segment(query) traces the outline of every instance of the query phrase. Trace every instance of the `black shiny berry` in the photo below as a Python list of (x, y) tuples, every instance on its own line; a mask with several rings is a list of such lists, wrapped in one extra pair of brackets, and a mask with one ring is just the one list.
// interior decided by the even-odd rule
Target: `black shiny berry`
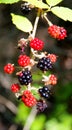
[(29, 3), (27, 2), (23, 3), (25, 4), (21, 4), (21, 12), (24, 14), (28, 14), (31, 10), (30, 6), (29, 8)]
[(45, 101), (41, 99), (37, 101), (36, 107), (39, 112), (43, 112), (47, 107), (47, 105)]
[(50, 91), (48, 87), (49, 86), (45, 86), (42, 88), (44, 92), (50, 93)]
[(41, 58), (38, 62), (37, 66), (40, 70), (45, 71), (46, 71), (52, 68), (52, 64), (50, 59), (46, 57), (42, 57), (44, 58)]
[(27, 85), (32, 82), (32, 76), (30, 71), (28, 70), (24, 70), (26, 71), (22, 71), (18, 76), (19, 81), (21, 85)]
[(43, 86), (45, 87), (40, 88), (38, 91), (41, 97), (43, 97), (47, 99), (51, 98), (50, 97), (50, 91), (47, 86)]

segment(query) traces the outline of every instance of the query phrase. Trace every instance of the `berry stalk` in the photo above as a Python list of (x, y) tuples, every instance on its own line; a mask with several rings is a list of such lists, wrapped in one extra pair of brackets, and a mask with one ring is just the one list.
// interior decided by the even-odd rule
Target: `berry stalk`
[(51, 26), (53, 25), (51, 21), (47, 18), (46, 13), (45, 13), (43, 17), (44, 17), (44, 18), (50, 27)]
[(41, 11), (42, 10), (38, 9), (37, 16), (35, 20), (33, 31), (33, 33), (31, 35), (33, 39), (34, 39), (36, 32), (38, 24), (38, 23), (40, 17)]

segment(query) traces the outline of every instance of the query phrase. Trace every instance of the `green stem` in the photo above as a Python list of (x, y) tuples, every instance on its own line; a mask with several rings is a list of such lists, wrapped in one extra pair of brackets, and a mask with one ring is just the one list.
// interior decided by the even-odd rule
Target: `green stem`
[(46, 15), (43, 16), (44, 18), (47, 22), (49, 26), (52, 26), (53, 25), (51, 21), (48, 19)]

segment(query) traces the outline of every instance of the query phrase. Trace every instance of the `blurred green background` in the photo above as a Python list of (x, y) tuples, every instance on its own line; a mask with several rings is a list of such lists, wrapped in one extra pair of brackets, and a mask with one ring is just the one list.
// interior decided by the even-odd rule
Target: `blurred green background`
[[(72, 23), (70, 22), (66, 22), (60, 19), (53, 15), (54, 14), (49, 13), (49, 19), (55, 24), (60, 25), (58, 26), (63, 26), (67, 29), (68, 35), (66, 39), (62, 41), (58, 41), (50, 37), (47, 32), (48, 25), (46, 24), (44, 20), (40, 19), (36, 36), (42, 40), (46, 43), (45, 46), (44, 50), (48, 52), (49, 53), (53, 53), (57, 55), (58, 55), (58, 59), (52, 71), (50, 72), (56, 74), (58, 78), (58, 84), (52, 89), (53, 93), (53, 98), (49, 101), (48, 102), (48, 108), (42, 113), (37, 113), (35, 109), (36, 108), (31, 109), (24, 106), (24, 104), (17, 100), (12, 92), (11, 93), (10, 87), (12, 83), (18, 82), (17, 77), (16, 79), (15, 73), (11, 75), (8, 75), (4, 73), (3, 68), (5, 64), (9, 62), (13, 63), (17, 66), (17, 60), (20, 53), (17, 49), (17, 44), (19, 39), (24, 37), (25, 39), (29, 35), (19, 30), (12, 24), (11, 17), (10, 13), (14, 13), (18, 14), (23, 15), (20, 9), (21, 2), (18, 2), (20, 3), (10, 5), (0, 4), (0, 130), (72, 130)], [(72, 1), (70, 0), (64, 0), (60, 5), (71, 8), (72, 10)], [(39, 76), (38, 73), (33, 77), (34, 79), (34, 85), (36, 85), (36, 87), (40, 86), (40, 74)], [(30, 14), (29, 14), (25, 16), (29, 18), (29, 20), (31, 20), (33, 24), (35, 19), (36, 14), (34, 9)], [(29, 53), (29, 49), (28, 52), (26, 53)]]

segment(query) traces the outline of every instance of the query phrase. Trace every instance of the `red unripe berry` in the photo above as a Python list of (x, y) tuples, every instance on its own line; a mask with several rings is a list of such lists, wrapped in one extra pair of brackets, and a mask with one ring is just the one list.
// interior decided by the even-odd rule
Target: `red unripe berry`
[(18, 59), (18, 64), (23, 67), (28, 66), (30, 62), (30, 57), (29, 57), (26, 55), (20, 55)]
[(4, 72), (8, 74), (12, 74), (14, 72), (15, 68), (13, 64), (9, 63), (8, 64), (4, 66)]
[(19, 91), (20, 89), (20, 88), (19, 84), (12, 84), (11, 87), (11, 91), (15, 93)]
[(52, 85), (56, 85), (57, 83), (57, 77), (55, 75), (51, 74), (49, 78), (50, 84)]
[(28, 90), (25, 90), (22, 96), (22, 100), (26, 106), (31, 107), (35, 105), (36, 104), (36, 100), (32, 93)]
[(51, 62), (54, 63), (56, 62), (57, 58), (58, 57), (54, 54), (48, 54), (47, 57), (50, 58)]
[(62, 27), (60, 27), (56, 25), (51, 25), (53, 26), (49, 26), (48, 31), (48, 32), (52, 37), (57, 39), (60, 40), (64, 39), (67, 35), (67, 31)]
[(67, 37), (67, 31), (62, 27), (60, 27), (60, 33), (58, 39), (60, 40), (61, 39), (65, 39), (63, 38)]
[(44, 46), (44, 42), (38, 39), (39, 38), (33, 38), (35, 39), (31, 40), (30, 45), (30, 47), (34, 49), (35, 50), (42, 50)]

